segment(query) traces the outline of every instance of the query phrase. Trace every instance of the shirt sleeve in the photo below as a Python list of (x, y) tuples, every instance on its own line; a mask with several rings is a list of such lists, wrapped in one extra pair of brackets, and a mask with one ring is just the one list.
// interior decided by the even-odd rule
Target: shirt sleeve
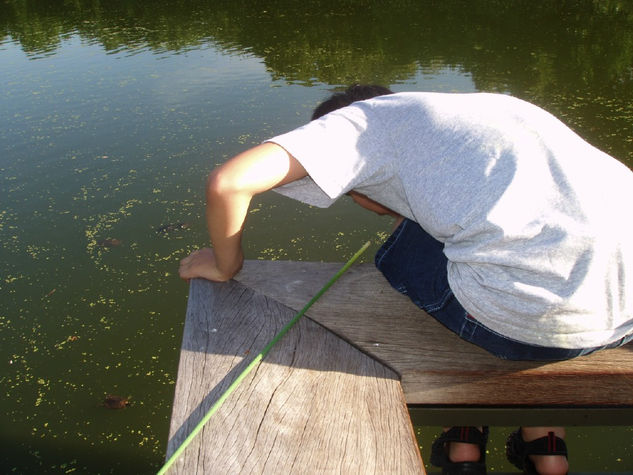
[(367, 108), (355, 104), (329, 114), (292, 131), (268, 140), (282, 147), (303, 165), (309, 176), (275, 189), (278, 193), (314, 206), (327, 207), (342, 195), (361, 184), (367, 184), (384, 178), (377, 178), (384, 175), (385, 163), (385, 147), (377, 120), (367, 113)]

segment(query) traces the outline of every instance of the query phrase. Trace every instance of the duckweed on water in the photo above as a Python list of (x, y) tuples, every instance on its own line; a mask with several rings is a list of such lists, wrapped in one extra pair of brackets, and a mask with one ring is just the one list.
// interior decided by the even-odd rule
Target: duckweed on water
[[(491, 91), (510, 93), (535, 102), (556, 114), (594, 144), (631, 165), (633, 161), (632, 13), (624, 1), (550, 3), (535, 8), (532, 2), (479, 2), (474, 10), (463, 8), (463, 2), (331, 3), (292, 2), (277, 5), (284, 15), (259, 5), (219, 0), (211, 3), (136, 2), (133, 13), (116, 2), (64, 2), (52, 10), (43, 2), (32, 2), (25, 11), (21, 1), (7, 0), (0, 6), (9, 32), (0, 41), (0, 142), (3, 152), (0, 158), (0, 250), (4, 267), (0, 279), (0, 345), (4, 370), (0, 377), (4, 392), (0, 402), (3, 472), (150, 473), (163, 461), (188, 288), (176, 275), (178, 260), (208, 242), (204, 220), (204, 180), (208, 171), (243, 149), (306, 122), (314, 105), (335, 89), (350, 82), (384, 83), (396, 90)], [(376, 248), (386, 237), (391, 223), (363, 214), (345, 202), (323, 211), (301, 206), (276, 196), (261, 195), (254, 201), (245, 230), (246, 258), (341, 261), (372, 235)], [(582, 442), (573, 455), (585, 470), (633, 471), (631, 449), (617, 444), (631, 439), (630, 428), (577, 431), (572, 439)], [(98, 406), (106, 394), (134, 395), (134, 405), (119, 413)], [(157, 226), (191, 221), (188, 232), (156, 233)], [(502, 443), (491, 446), (492, 468), (508, 470), (495, 461)]]

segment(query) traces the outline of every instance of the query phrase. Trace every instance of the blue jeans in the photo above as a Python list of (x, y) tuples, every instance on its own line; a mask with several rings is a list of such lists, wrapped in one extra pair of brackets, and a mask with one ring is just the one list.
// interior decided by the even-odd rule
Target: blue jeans
[(411, 220), (405, 219), (377, 252), (375, 259), (376, 267), (380, 270), (395, 289), (406, 295), (417, 305), (461, 338), (480, 347), (502, 359), (540, 361), (553, 361), (564, 360), (588, 354), (602, 349), (618, 347), (632, 340), (633, 334), (604, 346), (591, 348), (571, 349), (539, 346), (521, 342), (504, 336), (481, 324), (465, 310), (454, 296), (447, 279), (447, 259), (443, 251), (444, 245), (425, 232), (418, 224)]

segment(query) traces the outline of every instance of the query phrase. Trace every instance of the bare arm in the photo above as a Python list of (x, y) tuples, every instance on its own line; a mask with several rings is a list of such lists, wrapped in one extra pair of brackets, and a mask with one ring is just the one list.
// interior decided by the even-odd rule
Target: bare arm
[(234, 157), (213, 171), (208, 177), (206, 197), (206, 218), (213, 249), (203, 249), (196, 251), (181, 261), (179, 273), (181, 277), (186, 280), (197, 277), (201, 277), (216, 281), (225, 281), (230, 279), (240, 270), (243, 260), (241, 239), (244, 223), (252, 197), (257, 194), (304, 177), (308, 174), (300, 163), (280, 146), (270, 143), (264, 143)]

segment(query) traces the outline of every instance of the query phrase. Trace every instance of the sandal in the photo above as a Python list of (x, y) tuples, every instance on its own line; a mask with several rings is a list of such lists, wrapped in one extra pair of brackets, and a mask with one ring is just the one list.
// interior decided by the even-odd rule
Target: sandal
[(554, 432), (549, 432), (547, 436), (542, 437), (529, 442), (524, 441), (521, 432), (521, 427), (508, 436), (506, 444), (506, 456), (509, 462), (525, 473), (532, 474), (537, 474), (534, 464), (528, 455), (563, 455), (567, 459), (567, 448), (564, 440), (554, 435)]
[[(442, 468), (442, 474), (449, 475), (486, 475), (485, 456), (485, 448), (488, 437), (488, 427), (484, 426), (482, 431), (475, 427), (454, 427), (443, 433), (433, 442), (431, 452), (431, 464)], [(449, 459), (448, 452), (448, 442), (460, 442), (478, 445), (480, 452), (480, 457), (478, 461), (474, 462), (453, 462)]]

